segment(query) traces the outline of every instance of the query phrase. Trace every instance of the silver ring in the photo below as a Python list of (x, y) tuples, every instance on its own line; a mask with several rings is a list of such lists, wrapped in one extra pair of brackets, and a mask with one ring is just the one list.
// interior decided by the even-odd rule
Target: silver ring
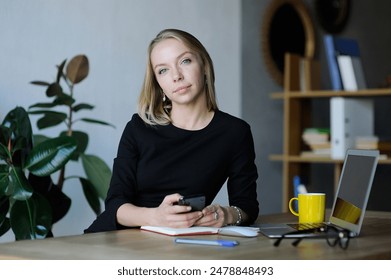
[(214, 220), (218, 220), (219, 219), (219, 215), (217, 211), (215, 211), (214, 214)]

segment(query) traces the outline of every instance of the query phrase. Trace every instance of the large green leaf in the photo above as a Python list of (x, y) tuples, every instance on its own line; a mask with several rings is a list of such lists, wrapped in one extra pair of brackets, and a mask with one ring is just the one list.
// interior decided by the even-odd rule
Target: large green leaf
[(2, 165), (4, 164), (0, 165), (0, 199), (2, 195), (7, 195), (7, 191), (9, 184), (9, 166), (7, 165)]
[(32, 143), (31, 139), (27, 139), (23, 137), (18, 137), (13, 143), (12, 147), (11, 152), (13, 155), (16, 151), (20, 150), (24, 150), (27, 153), (32, 147)]
[[(84, 153), (88, 145), (89, 139), (89, 138), (88, 134), (82, 131), (74, 131), (76, 130), (72, 131), (72, 137), (76, 139), (77, 143), (77, 149), (73, 155), (72, 154), (71, 160), (77, 161), (80, 155)], [(64, 131), (60, 133), (60, 136), (65, 136), (67, 135), (67, 131)]]
[(29, 105), (29, 109), (34, 108), (52, 108), (58, 105), (53, 102), (49, 102), (51, 103), (36, 103), (30, 106)]
[(9, 128), (12, 133), (12, 141), (18, 141), (21, 137), (27, 140), (25, 148), (30, 148), (32, 145), (32, 129), (30, 120), (28, 114), (24, 108), (20, 107), (16, 107), (16, 108), (10, 111), (6, 116), (3, 121), (4, 126)]
[(21, 201), (28, 199), (32, 196), (33, 190), (25, 175), (25, 174), (22, 168), (13, 166), (12, 165), (11, 170), (9, 177), (9, 190), (6, 191), (8, 192), (12, 192), (8, 195), (12, 195), (12, 198), (16, 200), (23, 200)]
[(42, 129), (55, 126), (65, 121), (67, 117), (67, 114), (61, 112), (47, 111), (34, 111), (28, 113), (33, 114), (44, 114), (44, 116), (37, 121), (37, 128)]
[(47, 98), (48, 97), (52, 97), (61, 95), (63, 92), (63, 90), (60, 84), (56, 82), (49, 85), (46, 91)]
[(0, 221), (0, 236), (4, 235), (10, 228), (10, 223), (9, 218), (6, 217), (1, 223)]
[(55, 107), (59, 105), (65, 105), (69, 106), (73, 104), (75, 101), (76, 100), (69, 95), (64, 93), (60, 93), (62, 94), (57, 95), (54, 101), (52, 102), (47, 103), (47, 102), (36, 103), (30, 106), (29, 105), (29, 109), (36, 108), (51, 108)]
[(46, 87), (50, 85), (50, 83), (43, 81), (31, 81), (33, 82), (29, 82), (32, 84), (42, 86), (46, 86)]
[(48, 137), (48, 136), (40, 134), (34, 134), (33, 136), (33, 140), (34, 146), (36, 146), (45, 141), (50, 139), (52, 139)]
[(0, 159), (5, 161), (10, 158), (11, 155), (10, 154), (7, 147), (2, 144), (4, 143), (0, 143)]
[(29, 198), (32, 194), (32, 188), (27, 179), (21, 167), (19, 167), (12, 165), (6, 165), (2, 164), (0, 167), (0, 196), (9, 196), (17, 200), (24, 200)]
[(66, 118), (66, 116), (64, 117), (62, 117), (58, 115), (57, 116), (53, 115), (45, 115), (37, 121), (37, 126), (39, 129), (43, 129), (56, 126), (62, 123)]
[(10, 128), (2, 124), (1, 126), (0, 124), (0, 143), (4, 145), (5, 146), (7, 146), (10, 138), (11, 138), (12, 132)]
[(75, 101), (76, 100), (69, 95), (64, 93), (63, 93), (59, 95), (58, 95), (54, 101), (53, 103), (56, 105), (62, 105), (71, 106)]
[(98, 215), (101, 213), (101, 206), (99, 198), (99, 195), (97, 191), (90, 181), (89, 181), (84, 178), (79, 178), (80, 182), (81, 182), (84, 194), (90, 206), (97, 216)]
[(48, 114), (57, 115), (61, 116), (65, 114), (66, 115), (65, 113), (55, 111), (47, 110), (37, 110), (35, 111), (29, 111), (28, 114), (38, 115), (39, 114)]
[(85, 122), (98, 124), (111, 126), (115, 128), (115, 126), (107, 122), (99, 120), (87, 118), (82, 118), (81, 120)]
[(79, 110), (83, 110), (83, 109), (87, 110), (91, 110), (95, 107), (94, 106), (86, 103), (81, 103), (76, 105), (71, 109), (75, 112), (78, 112)]
[(66, 58), (58, 67), (56, 82), (59, 83), (60, 83), (61, 77), (63, 77), (63, 70), (66, 63)]
[(15, 201), (11, 208), (10, 215), (10, 219), (11, 227), (15, 235), (16, 240), (31, 239), (40, 239), (45, 238), (50, 231), (52, 226), (52, 217), (51, 208), (49, 204), (45, 198), (35, 192), (34, 194), (29, 200), (23, 201)]
[(7, 232), (10, 228), (10, 224), (9, 219), (7, 216), (9, 209), (9, 198), (6, 196), (1, 196), (0, 194), (0, 237)]
[(42, 142), (33, 149), (28, 156), (26, 162), (26, 168), (32, 173), (37, 176), (46, 176), (51, 174), (57, 171), (63, 167), (69, 160), (77, 147), (77, 141), (72, 137), (66, 136), (62, 136)]
[(3, 223), (6, 218), (7, 215), (9, 210), (9, 205), (10, 205), (9, 201), (9, 197), (7, 196), (0, 196), (0, 224)]
[(110, 169), (104, 161), (98, 157), (93, 155), (88, 155), (82, 154), (81, 157), (83, 166), (87, 176), (89, 180), (94, 186), (98, 193), (100, 198), (105, 199), (106, 197), (112, 174)]

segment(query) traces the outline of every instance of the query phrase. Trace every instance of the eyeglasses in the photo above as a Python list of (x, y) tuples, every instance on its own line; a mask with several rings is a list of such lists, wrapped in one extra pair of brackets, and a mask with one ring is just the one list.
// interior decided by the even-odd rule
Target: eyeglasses
[(333, 226), (327, 226), (325, 231), (326, 235), (326, 240), (329, 246), (334, 247), (338, 244), (340, 248), (344, 249), (344, 250), (348, 248), (350, 239), (350, 231), (348, 230), (343, 229), (339, 229)]
[(350, 232), (344, 229), (340, 229), (330, 225), (327, 225), (314, 229), (300, 230), (288, 233), (283, 235), (274, 242), (274, 246), (278, 247), (283, 239), (296, 239), (292, 243), (293, 246), (298, 246), (302, 239), (309, 238), (322, 238), (326, 239), (327, 243), (330, 247), (334, 247), (338, 244), (341, 249), (347, 249), (349, 244), (350, 236)]

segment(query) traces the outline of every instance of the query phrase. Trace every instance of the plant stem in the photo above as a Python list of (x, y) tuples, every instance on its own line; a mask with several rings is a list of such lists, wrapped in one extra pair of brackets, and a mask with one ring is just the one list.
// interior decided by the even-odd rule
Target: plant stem
[(36, 239), (36, 235), (34, 225), (33, 219), (29, 203), (28, 204), (28, 200), (25, 201), (28, 213), (30, 224), (30, 231), (32, 238), (32, 239)]
[(62, 190), (63, 186), (65, 179), (64, 181), (65, 175), (65, 167), (63, 167), (60, 171), (60, 173), (57, 185), (60, 190)]
[[(72, 127), (73, 119), (72, 121), (73, 116), (72, 105), (69, 105), (69, 110), (67, 126), (67, 134), (68, 136), (72, 136)], [(62, 190), (65, 179), (65, 165), (60, 171), (60, 173), (57, 185), (60, 190)], [(68, 83), (68, 81), (65, 75), (63, 75), (63, 77), (70, 91), (70, 96), (73, 97), (73, 88), (74, 88), (72, 83)]]
[[(72, 136), (72, 130), (73, 118), (73, 114), (72, 105), (69, 105), (69, 109), (68, 124), (68, 129), (67, 134), (68, 136)], [(70, 92), (70, 95), (73, 99), (73, 84), (68, 84)]]

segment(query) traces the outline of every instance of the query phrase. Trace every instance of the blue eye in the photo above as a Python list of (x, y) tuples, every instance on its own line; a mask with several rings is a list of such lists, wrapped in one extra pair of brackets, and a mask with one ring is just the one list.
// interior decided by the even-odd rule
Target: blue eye
[(161, 68), (158, 72), (159, 75), (163, 74), (168, 70), (164, 68), (162, 70)]
[(187, 59), (183, 59), (181, 63), (184, 64), (189, 64), (191, 61), (191, 59), (185, 58)]

